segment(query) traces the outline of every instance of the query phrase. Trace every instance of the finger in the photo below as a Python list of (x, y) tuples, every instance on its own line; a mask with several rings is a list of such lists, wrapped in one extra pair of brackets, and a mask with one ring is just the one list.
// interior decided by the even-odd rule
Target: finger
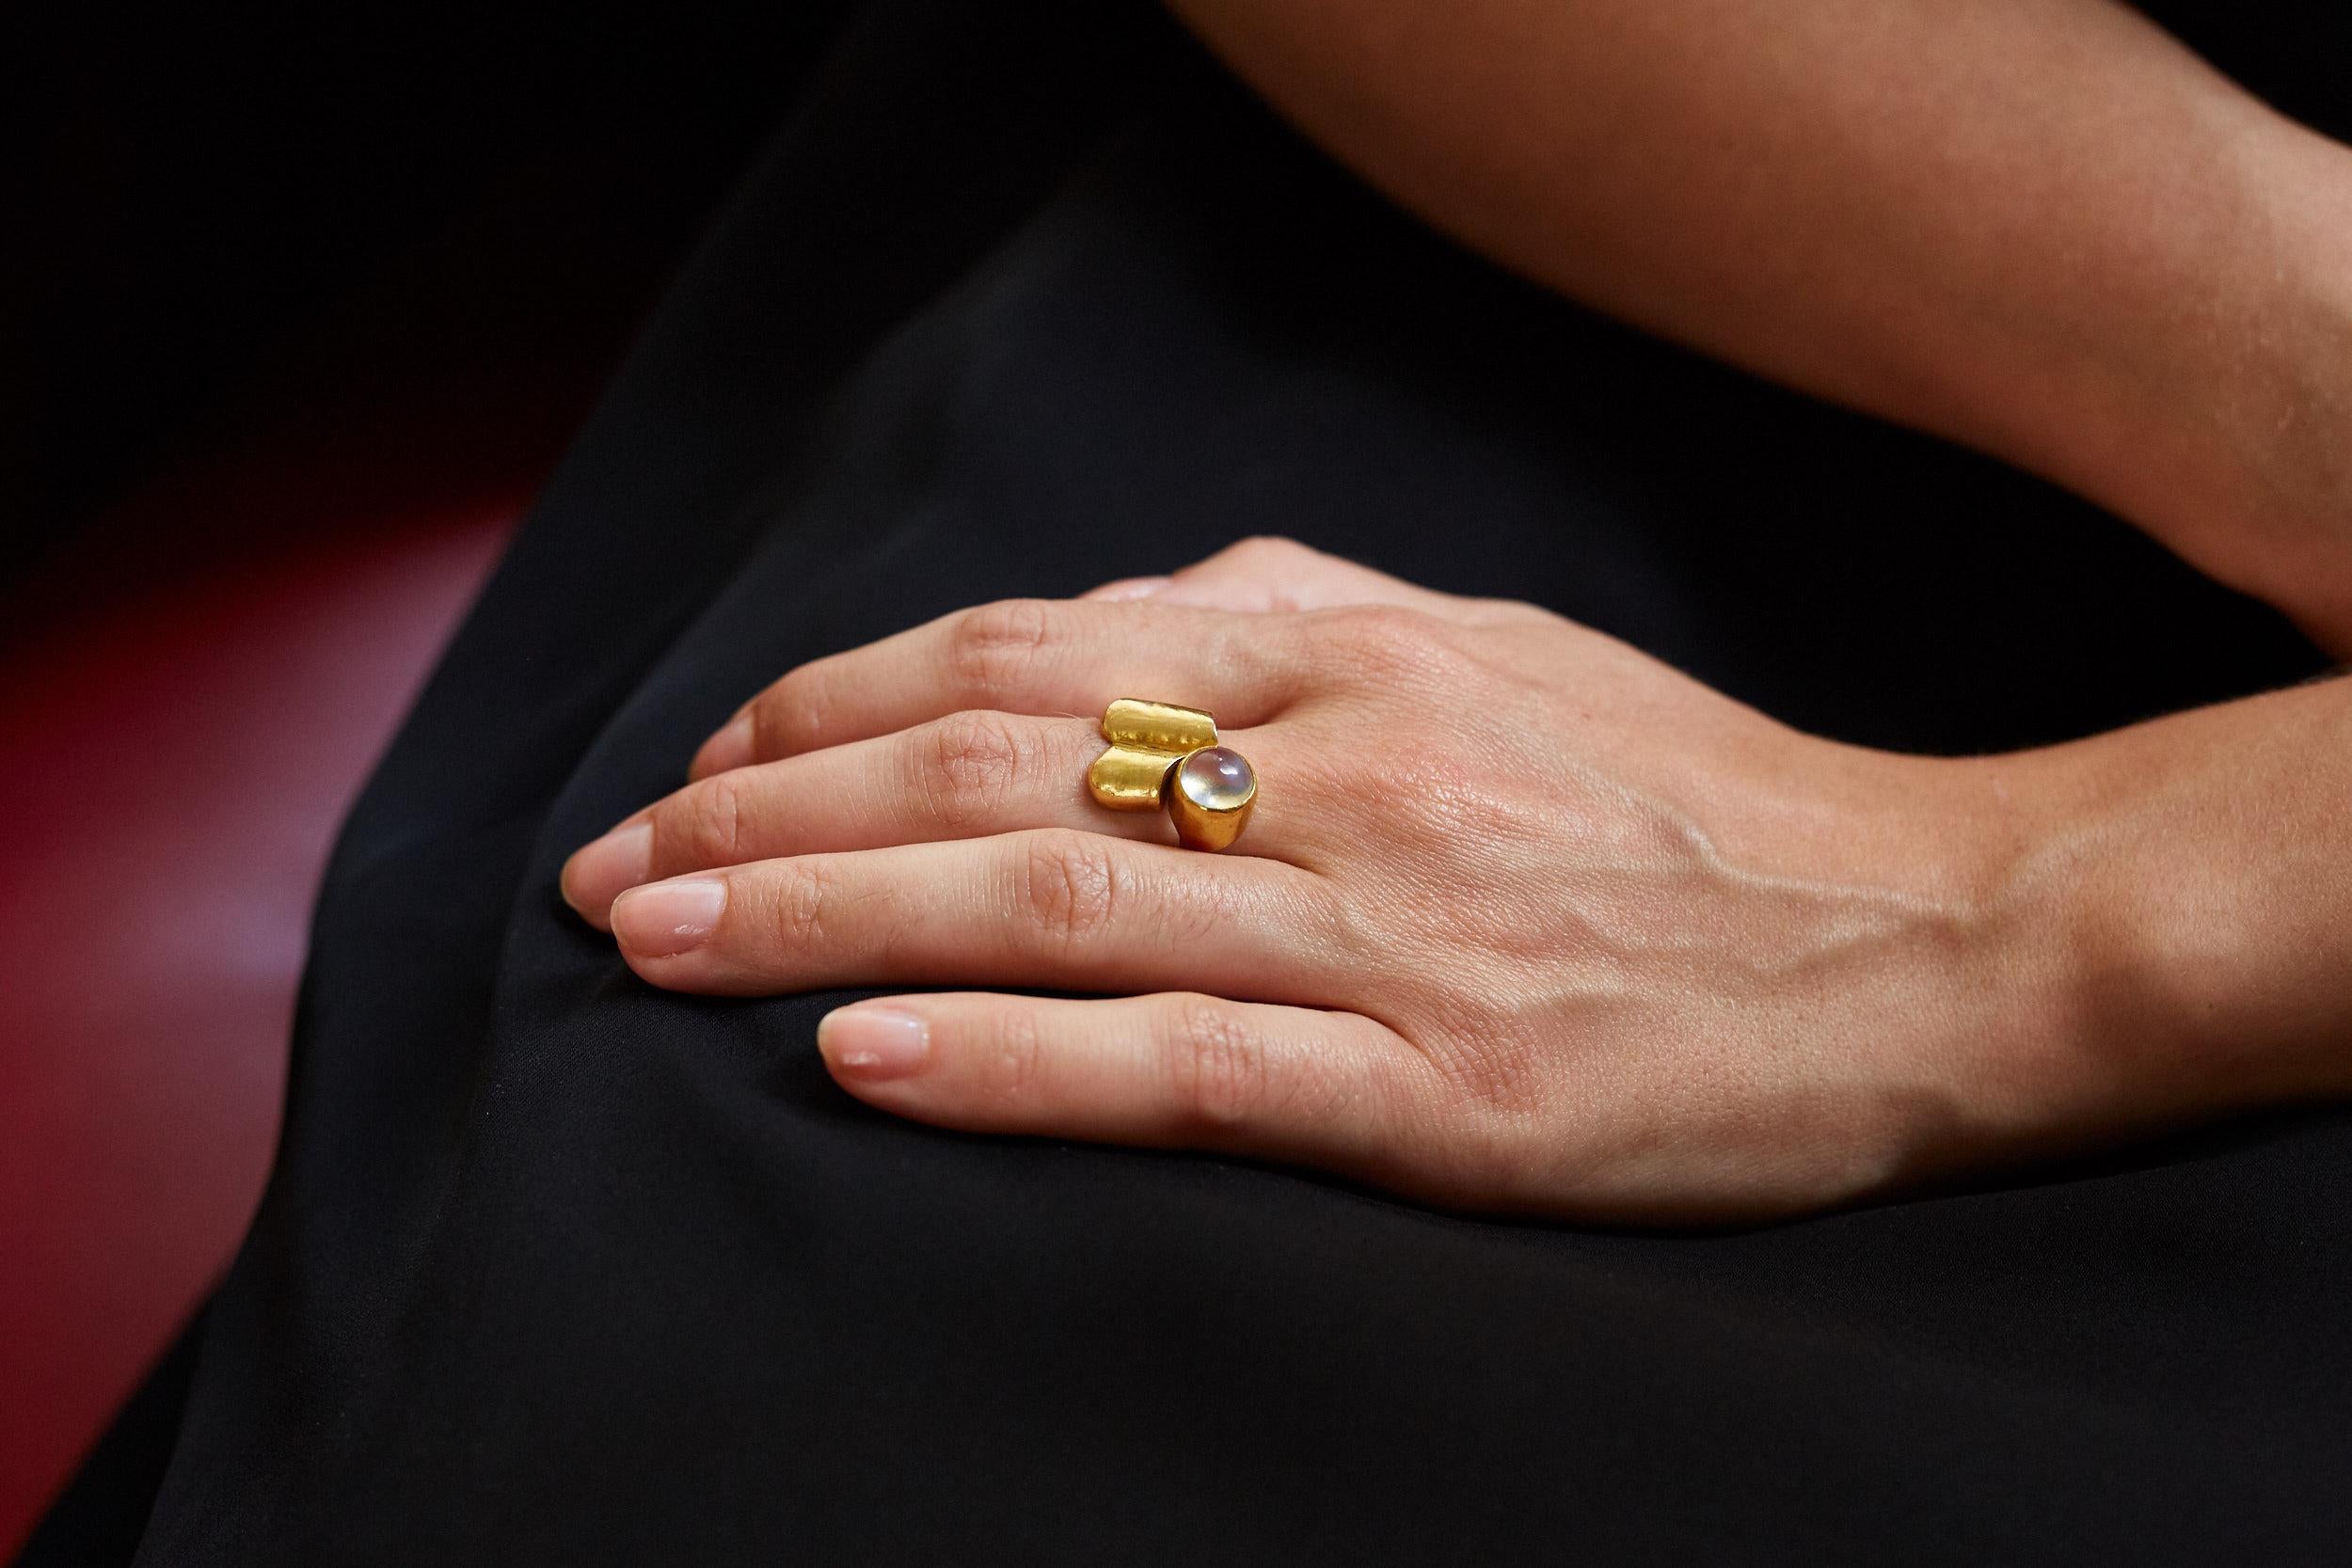
[(621, 895), (610, 915), (623, 956), (643, 977), (670, 990), (739, 995), (892, 983), (964, 983), (1118, 991), (1172, 989), (1209, 974), (1245, 997), (1315, 1002), (1343, 926), (1329, 885), (1314, 874), (1270, 860), (1216, 855), (1066, 830), (1038, 830), (992, 837), (758, 862), (647, 884)]
[[(1091, 799), (1087, 769), (1105, 747), (1093, 721), (980, 711), (957, 714), (893, 735), (711, 775), (667, 797), (572, 855), (562, 875), (563, 895), (590, 923), (606, 927), (612, 900), (628, 888), (686, 873), (763, 860), (989, 836), (1030, 829), (1067, 828), (1148, 842), (1173, 843), (1173, 831), (1163, 813), (1109, 811)], [(1278, 732), (1259, 729), (1227, 736), (1265, 776), (1293, 779), (1299, 787), (1269, 792), (1255, 807), (1241, 853), (1279, 858), (1308, 846), (1320, 809), (1304, 798), (1323, 769), (1284, 768)]]
[(1088, 597), (1212, 608), (1244, 613), (1295, 611), (1372, 604), (1394, 604), (1437, 612), (1452, 609), (1454, 598), (1285, 538), (1255, 537), (1238, 542), (1164, 578), (1127, 578), (1092, 591)]
[(1470, 624), (1530, 611), (1530, 608), (1506, 601), (1469, 598), (1435, 591), (1286, 538), (1260, 537), (1243, 540), (1169, 577), (1127, 578), (1105, 584), (1085, 595), (1090, 599), (1200, 607), (1243, 613), (1295, 611), (1373, 605), (1395, 605)]
[(1099, 586), (1081, 596), (1086, 599), (1103, 602), (1124, 602), (1152, 597), (1166, 588), (1172, 580), (1168, 575), (1117, 579)]
[(1146, 1146), (1200, 1148), (1305, 1164), (1398, 1184), (1428, 1107), (1441, 1102), (1438, 1076), (1423, 1055), (1386, 1027), (1354, 1013), (1239, 1003), (1190, 992), (1082, 1002), (969, 992), (917, 995), (852, 1005), (826, 1015), (817, 1039), (830, 1072), (845, 1089), (881, 1109), (928, 1123), (974, 1132), (1034, 1134)]
[(1271, 719), (1305, 682), (1295, 636), (1264, 620), (1184, 607), (1012, 599), (961, 611), (855, 650), (813, 661), (790, 673), (756, 698), (697, 753), (691, 778), (893, 732), (961, 710), (988, 709), (1035, 715), (1098, 715), (1114, 697), (1136, 696), (1212, 709), (1223, 723), (1247, 727)]

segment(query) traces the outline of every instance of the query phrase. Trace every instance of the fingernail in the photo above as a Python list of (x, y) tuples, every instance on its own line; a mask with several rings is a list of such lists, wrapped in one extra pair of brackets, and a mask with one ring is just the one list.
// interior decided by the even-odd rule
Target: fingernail
[(564, 866), (561, 880), (563, 895), (574, 909), (592, 919), (602, 920), (620, 893), (646, 881), (650, 876), (652, 823), (643, 821), (618, 828), (577, 850)]
[(639, 957), (664, 958), (689, 952), (707, 939), (715, 928), (727, 900), (726, 883), (718, 879), (698, 879), (650, 883), (622, 894), (612, 908), (612, 931), (622, 945)]
[(1167, 587), (1171, 579), (1167, 575), (1121, 579), (1107, 583), (1089, 592), (1085, 597), (1097, 601), (1117, 602), (1137, 600), (1152, 596)]
[(705, 742), (691, 766), (693, 776), (700, 777), (746, 766), (753, 762), (755, 752), (754, 720), (748, 709), (738, 716)]
[(842, 1076), (872, 1082), (911, 1076), (924, 1066), (929, 1054), (928, 1030), (923, 1019), (900, 1009), (860, 1004), (834, 1011), (819, 1021), (817, 1037), (818, 1048), (831, 1069)]

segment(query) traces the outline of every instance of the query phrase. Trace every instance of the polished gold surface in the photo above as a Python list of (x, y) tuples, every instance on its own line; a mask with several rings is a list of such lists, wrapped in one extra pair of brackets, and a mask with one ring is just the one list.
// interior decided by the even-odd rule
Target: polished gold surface
[(1213, 717), (1206, 712), (1178, 705), (1133, 699), (1119, 699), (1108, 705), (1100, 725), (1103, 737), (1116, 747), (1137, 748), (1178, 755), (1218, 743)]
[[(1211, 851), (1224, 850), (1239, 837), (1254, 808), (1258, 788), (1254, 770), (1240, 754), (1222, 747), (1206, 747), (1180, 759), (1164, 784), (1168, 813), (1181, 842), (1188, 847)], [(1220, 787), (1204, 795), (1188, 788), (1187, 764), (1218, 756), (1237, 765), (1248, 784), (1235, 800), (1230, 787)]]
[[(1213, 717), (1204, 711), (1175, 705), (1120, 698), (1107, 706), (1099, 727), (1109, 747), (1089, 767), (1088, 786), (1095, 801), (1110, 809), (1128, 811), (1166, 809), (1181, 841), (1189, 847), (1218, 851), (1232, 845), (1246, 825), (1258, 795), (1255, 775), (1246, 759), (1219, 745)], [(1199, 773), (1189, 793), (1177, 783), (1177, 772), (1190, 760)]]
[(1156, 810), (1161, 807), (1166, 778), (1180, 759), (1178, 753), (1114, 744), (1090, 764), (1088, 775), (1089, 789), (1096, 802), (1114, 810)]

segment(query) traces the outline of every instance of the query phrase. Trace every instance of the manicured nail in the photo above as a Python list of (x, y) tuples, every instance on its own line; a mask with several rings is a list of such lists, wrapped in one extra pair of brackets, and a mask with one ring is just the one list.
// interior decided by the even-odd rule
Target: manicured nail
[(696, 778), (746, 766), (753, 762), (755, 751), (754, 720), (748, 709), (738, 716), (705, 742), (693, 761), (692, 771)]
[(817, 1043), (829, 1067), (841, 1076), (872, 1081), (907, 1077), (923, 1068), (929, 1054), (928, 1030), (923, 1019), (897, 1008), (861, 1004), (831, 1012), (818, 1022)]
[(626, 890), (647, 881), (650, 876), (652, 823), (643, 821), (620, 827), (576, 851), (563, 870), (561, 885), (564, 897), (577, 911), (596, 921), (604, 919), (613, 900)]
[(1125, 578), (1104, 584), (1089, 592), (1085, 597), (1092, 600), (1107, 602), (1124, 602), (1151, 597), (1165, 589), (1172, 579), (1166, 576)]
[(646, 958), (665, 958), (688, 952), (707, 939), (715, 928), (727, 900), (726, 883), (718, 879), (696, 879), (650, 883), (628, 891), (618, 898), (612, 908), (612, 931), (621, 944), (634, 955)]

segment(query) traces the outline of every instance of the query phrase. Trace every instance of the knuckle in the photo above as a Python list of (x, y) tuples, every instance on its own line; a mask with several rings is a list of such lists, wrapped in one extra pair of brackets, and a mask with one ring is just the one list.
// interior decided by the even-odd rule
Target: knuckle
[(1295, 567), (1317, 557), (1319, 553), (1295, 539), (1281, 535), (1262, 534), (1246, 537), (1227, 546), (1215, 559), (1248, 567), (1274, 570)]
[(1206, 997), (1190, 997), (1176, 1004), (1168, 1022), (1168, 1058), (1175, 1101), (1182, 1115), (1207, 1127), (1232, 1127), (1260, 1116), (1267, 1102), (1269, 1069), (1265, 1042), (1262, 1035), (1232, 1009)]
[(1420, 1180), (1438, 1196), (1538, 1193), (1579, 1156), (1576, 1128), (1564, 1124), (1519, 1039), (1483, 1022), (1470, 1025), (1473, 1043), (1435, 1031), (1422, 1031), (1414, 1044), (1419, 1060), (1408, 1087), (1394, 1097), (1412, 1123), (1406, 1139), (1421, 1151)]
[(1455, 832), (1475, 832), (1508, 825), (1515, 814), (1512, 803), (1500, 798), (1502, 792), (1464, 756), (1438, 749), (1417, 759), (1414, 769), (1417, 785), (1415, 793), (1439, 825)]
[(656, 833), (670, 840), (664, 847), (673, 856), (697, 867), (737, 863), (744, 842), (744, 821), (749, 793), (739, 772), (718, 773), (682, 791), (658, 818), (664, 825)]
[(1471, 1142), (1493, 1150), (1511, 1150), (1537, 1138), (1545, 1128), (1551, 1098), (1541, 1047), (1518, 1030), (1485, 1018), (1476, 1008), (1433, 1008), (1444, 1022), (1430, 1032), (1438, 1043), (1423, 1050)]
[(1418, 610), (1397, 605), (1375, 604), (1345, 607), (1332, 612), (1350, 641), (1366, 646), (1398, 646), (1427, 640), (1437, 624), (1435, 618)]
[(1327, 644), (1334, 655), (1348, 667), (1378, 679), (1420, 669), (1439, 644), (1439, 626), (1435, 617), (1415, 610), (1392, 605), (1353, 606), (1329, 611)]
[(1493, 672), (1471, 641), (1477, 631), (1420, 610), (1401, 605), (1353, 606), (1323, 613), (1329, 618), (1316, 628), (1316, 649), (1328, 678), (1379, 694), (1384, 703), (1402, 697), (1418, 704), (1438, 696), (1451, 703), (1499, 701)]
[(1110, 840), (1088, 832), (1056, 832), (1037, 835), (1025, 852), (1021, 868), (1022, 900), (1035, 928), (1055, 945), (1067, 948), (1083, 947), (1110, 925), (1119, 896), (1119, 879)]
[(1018, 787), (1034, 764), (1033, 748), (1009, 720), (996, 713), (973, 712), (955, 715), (935, 723), (929, 737), (928, 753), (920, 757), (918, 781), (935, 818), (949, 828), (966, 827), (994, 812)]
[(1423, 840), (1433, 839), (1472, 854), (1492, 855), (1513, 847), (1543, 843), (1547, 820), (1542, 800), (1518, 799), (1485, 781), (1454, 776), (1457, 765), (1448, 764), (1426, 787), (1415, 786), (1407, 797), (1411, 801), (1409, 823)]
[(1403, 744), (1365, 762), (1363, 775), (1402, 830), (1422, 831), (1444, 839), (1484, 846), (1522, 841), (1547, 818), (1542, 797), (1512, 779), (1499, 779), (1474, 756), (1439, 741)]
[(1384, 816), (1390, 808), (1383, 789), (1389, 779), (1382, 748), (1360, 744), (1354, 731), (1342, 726), (1328, 731), (1303, 730), (1270, 751), (1261, 767), (1262, 777), (1279, 777), (1286, 805), (1295, 808), (1284, 831), (1360, 847), (1365, 822)]
[(774, 937), (787, 952), (803, 951), (825, 940), (835, 918), (835, 900), (827, 875), (812, 863), (801, 863), (785, 870), (772, 888), (768, 920)]
[(804, 666), (780, 678), (755, 698), (751, 707), (755, 760), (767, 760), (798, 754), (814, 747), (825, 725), (825, 680), (813, 666)]
[(960, 615), (950, 633), (948, 654), (955, 676), (965, 690), (983, 696), (1017, 690), (1053, 637), (1057, 611), (1047, 600), (1011, 599), (977, 607)]
[(1017, 1103), (1031, 1097), (1037, 1086), (1044, 1044), (1034, 1009), (1026, 1006), (1003, 1010), (989, 1025), (976, 1070), (979, 1089), (987, 1098), (1001, 1103)]

